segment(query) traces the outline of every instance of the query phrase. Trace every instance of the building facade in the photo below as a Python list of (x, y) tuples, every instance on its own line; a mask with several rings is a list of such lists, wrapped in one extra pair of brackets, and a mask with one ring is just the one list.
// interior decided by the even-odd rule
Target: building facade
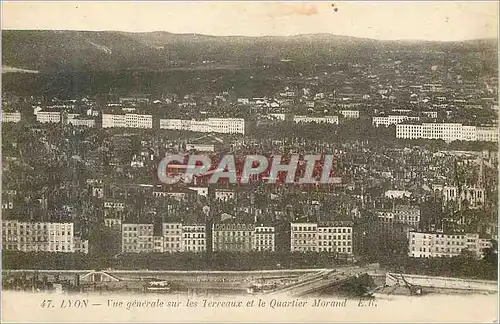
[(212, 237), (212, 247), (213, 251), (243, 252), (249, 252), (253, 250), (252, 241), (255, 230), (255, 226), (252, 224), (231, 224), (213, 224)]
[(326, 252), (348, 254), (353, 254), (353, 232), (352, 223), (348, 222), (328, 222), (324, 223), (291, 223), (291, 252)]
[(479, 141), (498, 142), (498, 129), (494, 127), (484, 127), (468, 126), (456, 123), (424, 123), (420, 124), (400, 124), (396, 126), (396, 137), (404, 139), (430, 139), (443, 140), (446, 142), (451, 142), (456, 140), (463, 141)]
[(245, 134), (246, 129), (245, 120), (241, 118), (209, 118), (202, 120), (168, 119), (160, 119), (160, 129), (183, 130), (197, 132), (212, 132), (216, 133), (239, 134)]
[(202, 252), (206, 251), (206, 229), (205, 225), (195, 224), (191, 224), (189, 225), (182, 225), (182, 250), (186, 252)]
[(179, 252), (183, 251), (183, 227), (181, 223), (163, 223), (162, 225), (163, 247), (163, 251), (161, 252), (166, 252), (170, 253), (175, 252)]
[(153, 119), (152, 115), (130, 114), (102, 114), (102, 128), (137, 128), (148, 129), (153, 128)]
[(2, 111), (2, 122), (11, 122), (16, 123), (21, 121), (21, 116), (20, 112), (6, 112)]
[(37, 122), (44, 123), (59, 123), (61, 120), (61, 112), (59, 111), (38, 111), (36, 114), (36, 118)]
[(485, 248), (491, 247), (491, 241), (479, 237), (479, 234), (472, 233), (441, 233), (419, 232), (409, 232), (409, 250), (408, 255), (411, 257), (421, 258), (446, 257), (458, 256), (466, 249), (478, 257), (482, 257)]
[(317, 123), (338, 124), (339, 124), (339, 120), (338, 116), (329, 116), (319, 117), (307, 116), (299, 115), (293, 117), (293, 122), (296, 123), (313, 123), (311, 122)]
[(15, 220), (2, 220), (2, 249), (9, 251), (36, 252), (41, 251), (48, 252), (71, 253), (77, 252), (88, 253), (88, 240), (81, 240), (81, 238), (74, 235), (74, 223), (68, 223), (32, 222), (22, 222)]
[(153, 240), (153, 224), (137, 224), (124, 223), (122, 226), (122, 253), (131, 253), (152, 252), (154, 251)]
[(345, 118), (352, 119), (357, 119), (360, 117), (360, 113), (359, 110), (340, 110), (340, 114)]
[(275, 252), (275, 227), (269, 226), (260, 225), (255, 227), (254, 234), (252, 240), (252, 251), (268, 251)]
[(396, 125), (410, 120), (417, 121), (421, 118), (417, 117), (413, 117), (404, 115), (390, 115), (388, 116), (382, 116), (372, 117), (372, 122), (375, 127), (384, 126)]

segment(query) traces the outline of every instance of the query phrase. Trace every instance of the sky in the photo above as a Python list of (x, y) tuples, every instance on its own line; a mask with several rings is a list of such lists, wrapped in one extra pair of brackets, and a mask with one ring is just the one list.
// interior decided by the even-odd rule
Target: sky
[(428, 40), (451, 41), (482, 38), (498, 38), (498, 1), (435, 1), (412, 1), (320, 2), (266, 2), (262, 1), (250, 2), (199, 2), (162, 2), (158, 1), (142, 2), (60, 1), (2, 1), (2, 29), (113, 30), (138, 32), (155, 31), (166, 31), (176, 33), (196, 33), (220, 36), (225, 35), (238, 35), (253, 36), (276, 35), (280, 36), (302, 34), (323, 33), (389, 40), (403, 39), (410, 40)]

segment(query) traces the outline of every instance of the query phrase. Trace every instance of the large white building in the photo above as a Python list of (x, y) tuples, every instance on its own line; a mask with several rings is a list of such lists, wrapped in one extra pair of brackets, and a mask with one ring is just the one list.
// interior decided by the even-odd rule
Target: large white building
[(184, 252), (201, 252), (206, 251), (206, 241), (205, 226), (200, 224), (188, 224), (184, 225), (178, 222), (172, 223), (163, 223), (161, 235), (154, 236), (154, 224), (122, 224), (122, 252), (128, 253), (155, 252), (165, 253)]
[(420, 124), (400, 124), (396, 126), (396, 137), (404, 139), (438, 139), (450, 142), (457, 140), (464, 141), (481, 141), (498, 142), (498, 129), (494, 127), (485, 127), (467, 126), (457, 123), (424, 123)]
[(339, 124), (339, 120), (338, 116), (326, 116), (322, 117), (306, 116), (301, 115), (299, 116), (294, 116), (293, 118), (293, 122), (296, 123), (313, 123), (311, 122), (318, 123)]
[(32, 222), (23, 222), (15, 220), (2, 220), (2, 247), (4, 250), (28, 252), (34, 252), (41, 251), (50, 252), (73, 253), (75, 252), (88, 253), (88, 240), (82, 240), (78, 237), (74, 235), (74, 223), (68, 223)]
[(291, 223), (291, 252), (334, 252), (346, 254), (353, 254), (353, 230), (351, 222), (328, 222), (326, 223)]
[(67, 124), (70, 124), (74, 126), (89, 127), (95, 127), (95, 120), (91, 119), (79, 118), (73, 118), (69, 119), (68, 117)]
[(360, 117), (360, 113), (359, 110), (340, 110), (340, 114), (345, 118), (359, 119), (358, 118)]
[(19, 112), (4, 112), (2, 109), (2, 122), (12, 122), (16, 123), (21, 121), (21, 113)]
[(160, 129), (183, 130), (195, 132), (207, 132), (237, 134), (245, 134), (245, 120), (241, 118), (208, 118), (203, 120), (169, 119), (160, 119)]
[(36, 120), (41, 123), (59, 123), (61, 120), (61, 112), (59, 111), (45, 111), (41, 110), (43, 111), (38, 111), (36, 114)]
[(481, 257), (485, 248), (491, 247), (491, 241), (489, 240), (480, 238), (479, 234), (461, 233), (440, 233), (418, 232), (409, 232), (409, 249), (408, 256), (413, 257), (427, 258), (434, 257), (448, 257), (460, 255), (465, 249), (475, 254), (476, 256)]
[(102, 114), (102, 128), (140, 128), (147, 129), (153, 127), (153, 119), (152, 115), (130, 114)]
[(403, 115), (390, 115), (388, 116), (383, 116), (373, 117), (372, 120), (373, 125), (377, 127), (382, 126), (386, 126), (395, 125), (411, 120), (415, 121), (419, 121), (420, 117), (414, 117)]
[(256, 226), (254, 232), (252, 240), (252, 250), (257, 251), (275, 251), (275, 227), (269, 226), (259, 225), (261, 226)]

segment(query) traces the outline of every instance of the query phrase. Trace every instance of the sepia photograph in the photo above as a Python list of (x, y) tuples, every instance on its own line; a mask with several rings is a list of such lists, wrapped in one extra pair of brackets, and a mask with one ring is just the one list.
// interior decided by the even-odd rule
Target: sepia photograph
[(209, 323), (369, 323), (436, 322), (498, 323), (498, 203), (499, 1), (380, 1), (1, 1), (1, 322), (6, 323)]

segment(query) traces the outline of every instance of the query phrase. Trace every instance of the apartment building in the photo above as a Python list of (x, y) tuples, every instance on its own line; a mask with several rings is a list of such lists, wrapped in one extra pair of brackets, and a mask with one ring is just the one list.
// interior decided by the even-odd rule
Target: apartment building
[(304, 252), (334, 252), (348, 254), (353, 254), (353, 232), (352, 223), (348, 222), (328, 222), (324, 223), (291, 223), (291, 251)]
[(59, 111), (49, 111), (51, 110), (45, 111), (41, 110), (36, 113), (36, 118), (37, 122), (44, 123), (59, 123), (61, 120), (61, 112)]
[(491, 241), (489, 240), (480, 238), (478, 233), (441, 233), (419, 232), (410, 232), (409, 239), (409, 250), (408, 255), (411, 257), (427, 258), (436, 257), (446, 257), (459, 256), (465, 249), (473, 253), (478, 257), (482, 257), (485, 248), (491, 247)]
[(182, 250), (189, 252), (202, 252), (206, 251), (206, 230), (205, 225), (195, 224), (187, 224), (182, 226)]
[(106, 218), (105, 217), (104, 222), (105, 227), (106, 227), (117, 230), (121, 230), (122, 226), (122, 220), (118, 218)]
[(481, 141), (498, 142), (498, 129), (491, 127), (486, 127), (466, 126), (456, 123), (422, 123), (421, 125), (417, 124), (400, 124), (396, 126), (396, 137), (404, 139), (432, 139), (443, 140), (446, 142), (451, 142), (456, 140), (465, 141)]
[(345, 118), (352, 119), (357, 119), (360, 117), (360, 113), (359, 110), (340, 110), (340, 114)]
[(67, 123), (77, 127), (95, 127), (96, 125), (95, 120), (91, 119), (75, 118), (69, 119), (68, 117)]
[(421, 213), (420, 208), (416, 206), (411, 206), (399, 205), (394, 208), (394, 214), (396, 222), (406, 224), (418, 230), (420, 223)]
[(420, 119), (419, 117), (415, 117), (404, 115), (391, 115), (387, 116), (382, 116), (372, 117), (372, 123), (375, 127), (384, 126), (386, 127), (392, 125), (396, 125), (402, 123), (406, 121), (419, 121)]
[(270, 251), (275, 252), (275, 227), (269, 226), (260, 225), (255, 227), (254, 234), (252, 240), (252, 250), (257, 251)]
[(136, 128), (149, 129), (153, 127), (153, 119), (152, 115), (132, 114), (102, 114), (102, 128)]
[(317, 241), (318, 225), (314, 223), (291, 223), (291, 251), (293, 252), (298, 251), (302, 252), (309, 251), (316, 251), (317, 245)]
[(20, 112), (4, 112), (2, 109), (2, 122), (11, 122), (16, 123), (21, 121), (21, 116)]
[(228, 223), (224, 224), (218, 223), (220, 224), (213, 224), (212, 237), (212, 250), (215, 251), (242, 252), (251, 252), (253, 247), (252, 241), (255, 230), (255, 226), (252, 224), (238, 224)]
[(293, 122), (296, 123), (313, 123), (311, 122), (318, 123), (339, 124), (339, 120), (338, 116), (327, 116), (321, 117), (305, 116), (302, 115), (298, 116), (294, 116), (293, 118)]
[(476, 131), (477, 141), (496, 142), (498, 142), (498, 134), (499, 132), (497, 127), (477, 127)]
[(125, 206), (126, 205), (122, 202), (116, 201), (106, 201), (104, 202), (104, 206), (105, 210), (107, 208), (111, 209), (120, 210), (120, 211), (124, 210)]
[(241, 118), (209, 118), (202, 120), (166, 119), (160, 119), (160, 129), (183, 130), (197, 132), (211, 132), (218, 133), (241, 134), (245, 134), (246, 129), (245, 120)]
[(154, 252), (153, 237), (153, 224), (128, 224), (122, 224), (122, 252), (127, 253), (133, 253)]
[(88, 240), (81, 240), (81, 238), (74, 235), (74, 223), (68, 223), (34, 222), (23, 222), (15, 220), (2, 220), (2, 248), (5, 250), (29, 252), (33, 252), (42, 251), (49, 252), (72, 253), (77, 252), (88, 253)]
[[(170, 253), (175, 252), (179, 252), (183, 251), (183, 227), (182, 223), (163, 223), (162, 226), (163, 248), (163, 252), (168, 252)], [(189, 245), (192, 246), (192, 244)]]

